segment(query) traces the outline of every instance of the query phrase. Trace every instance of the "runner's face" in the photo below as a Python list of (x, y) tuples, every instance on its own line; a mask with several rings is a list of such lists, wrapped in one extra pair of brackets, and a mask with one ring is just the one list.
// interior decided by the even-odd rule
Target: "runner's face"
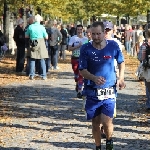
[(92, 27), (91, 29), (92, 39), (95, 44), (99, 44), (104, 40), (105, 36), (104, 32), (102, 31), (101, 26), (97, 26), (99, 27)]
[(87, 32), (87, 36), (90, 40), (91, 36), (91, 29), (89, 29), (91, 28), (87, 29), (86, 34)]
[(106, 39), (110, 39), (113, 32), (112, 31), (112, 30), (107, 28), (106, 30), (105, 28), (105, 37)]
[(83, 28), (81, 27), (77, 27), (77, 35), (82, 35), (83, 32)]

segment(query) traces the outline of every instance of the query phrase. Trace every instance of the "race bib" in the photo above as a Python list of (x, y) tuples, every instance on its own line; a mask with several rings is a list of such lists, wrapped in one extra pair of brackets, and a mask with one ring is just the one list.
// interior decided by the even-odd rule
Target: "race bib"
[(104, 89), (97, 89), (97, 92), (98, 96), (97, 96), (99, 100), (102, 100), (110, 98), (115, 98), (116, 94), (115, 96), (114, 89), (113, 88), (109, 89), (111, 88), (106, 88)]
[(80, 55), (80, 49), (77, 49), (73, 51), (72, 56), (77, 57), (81, 56)]

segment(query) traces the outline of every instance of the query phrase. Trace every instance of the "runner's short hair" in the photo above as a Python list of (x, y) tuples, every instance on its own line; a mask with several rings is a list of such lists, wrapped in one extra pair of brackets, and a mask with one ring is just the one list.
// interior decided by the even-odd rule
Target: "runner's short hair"
[(99, 21), (95, 21), (91, 26), (92, 27), (96, 27), (101, 26), (102, 31), (104, 32), (105, 31), (104, 27), (104, 23)]
[(76, 28), (81, 27), (82, 27), (83, 30), (83, 26), (84, 25), (80, 24), (76, 26)]

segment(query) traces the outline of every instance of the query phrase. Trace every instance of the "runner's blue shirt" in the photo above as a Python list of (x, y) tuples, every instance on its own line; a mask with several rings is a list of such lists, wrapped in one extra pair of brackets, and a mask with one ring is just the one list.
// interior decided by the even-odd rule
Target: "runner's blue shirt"
[(84, 79), (84, 89), (88, 88), (100, 88), (102, 89), (115, 86), (116, 82), (116, 72), (114, 66), (114, 60), (115, 58), (118, 64), (124, 62), (124, 58), (122, 53), (118, 45), (115, 41), (111, 40), (113, 41), (105, 41), (107, 42), (106, 47), (100, 50), (97, 49), (93, 47), (92, 42), (90, 42), (86, 44), (83, 45), (80, 50), (79, 65), (79, 70), (87, 69), (90, 73), (96, 76), (101, 76), (105, 78), (106, 82), (102, 85), (96, 85), (93, 81), (86, 79)]

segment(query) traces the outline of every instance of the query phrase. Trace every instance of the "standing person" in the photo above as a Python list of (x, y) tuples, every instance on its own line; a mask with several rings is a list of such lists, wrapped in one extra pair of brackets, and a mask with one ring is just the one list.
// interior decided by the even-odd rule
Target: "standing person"
[(117, 27), (118, 26), (114, 25), (113, 34), (114, 34), (114, 38), (115, 38), (120, 41), (121, 41), (121, 36), (120, 32)]
[(70, 25), (67, 25), (66, 29), (68, 34), (67, 41), (67, 48), (66, 48), (68, 51), (68, 45), (70, 37)]
[[(26, 63), (27, 61), (26, 66), (26, 75), (29, 76), (29, 67), (30, 53), (30, 39), (29, 38), (25, 38), (25, 47), (27, 51), (26, 58)], [(29, 25), (33, 23), (31, 20), (31, 18), (28, 18), (27, 21), (27, 26), (25, 28), (25, 32), (26, 32), (29, 26)]]
[(52, 29), (53, 35), (53, 40), (50, 41), (51, 55), (52, 61), (51, 59), (52, 63), (52, 67), (53, 65), (52, 69), (56, 70), (59, 69), (58, 64), (58, 44), (59, 46), (62, 40), (62, 36), (61, 32), (57, 29), (57, 21), (55, 20), (51, 23), (53, 23)]
[(140, 47), (138, 55), (138, 59), (142, 64), (141, 72), (142, 76), (140, 77), (143, 77), (145, 79), (146, 95), (147, 98), (146, 103), (146, 109), (149, 113), (150, 111), (150, 75), (149, 77), (150, 71), (150, 59), (148, 55), (150, 55), (150, 23), (148, 23), (145, 27), (145, 35), (146, 39)]
[[(145, 39), (143, 35), (140, 35), (138, 38), (137, 42), (136, 43), (136, 47), (135, 45), (136, 49), (137, 56), (139, 56), (139, 51), (141, 51), (142, 48), (142, 51), (144, 47), (144, 53), (146, 48), (145, 46), (147, 45), (143, 43), (145, 43)], [(139, 59), (140, 61), (140, 66), (139, 65), (135, 74), (138, 78), (140, 80), (138, 81), (143, 81), (143, 80), (140, 76), (140, 72), (139, 71), (141, 64), (142, 66), (142, 60), (140, 60), (142, 58)], [(141, 53), (142, 52), (140, 52), (140, 53)]]
[(137, 40), (136, 44), (135, 48), (136, 46), (136, 48), (137, 57), (140, 50), (141, 48), (142, 50), (143, 41), (144, 43), (145, 39), (143, 35), (140, 35)]
[[(5, 53), (5, 50), (3, 50), (3, 47), (6, 46), (6, 39), (4, 35), (0, 29), (0, 58), (2, 55), (2, 58)], [(7, 49), (8, 49), (8, 48), (7, 47)]]
[(70, 39), (68, 48), (71, 52), (72, 51), (71, 61), (72, 67), (74, 73), (74, 77), (76, 84), (76, 88), (75, 88), (77, 93), (77, 97), (80, 98), (82, 98), (82, 92), (83, 78), (79, 72), (79, 63), (80, 49), (82, 45), (88, 42), (88, 38), (83, 36), (83, 26), (81, 25), (77, 25), (77, 35), (72, 36)]
[(76, 29), (73, 23), (72, 25), (71, 23), (70, 34), (71, 37), (75, 35), (76, 33)]
[(52, 65), (51, 67), (52, 64), (51, 59), (52, 61), (51, 50), (50, 43), (53, 39), (53, 34), (52, 30), (51, 26), (52, 28), (51, 22), (49, 19), (48, 22), (46, 24), (46, 31), (48, 35), (47, 46), (47, 47), (49, 58), (46, 59), (46, 71), (47, 73), (49, 69), (51, 69)]
[(121, 41), (125, 46), (125, 36), (124, 38), (125, 34), (124, 36), (125, 30), (125, 28), (123, 24), (122, 23), (120, 27), (121, 37)]
[(137, 28), (137, 38), (141, 35), (143, 35), (143, 29), (142, 25), (138, 25)]
[[(27, 51), (26, 56), (27, 60), (26, 67), (26, 75), (29, 76), (29, 71), (30, 67), (29, 69), (30, 63), (30, 38), (25, 38), (25, 46)], [(29, 26), (30, 25), (33, 23), (34, 23), (34, 17), (30, 16), (27, 20), (27, 26), (25, 28), (25, 33), (26, 33)], [(34, 68), (38, 68), (37, 67), (35, 64), (36, 67)], [(38, 69), (36, 69), (36, 70), (37, 70)]]
[(130, 51), (130, 55), (133, 56), (133, 49), (135, 42), (134, 44), (133, 37), (133, 29), (131, 25), (129, 25), (129, 30), (131, 35), (130, 39), (131, 47)]
[(127, 26), (126, 24), (124, 35), (125, 39), (124, 37), (125, 43), (125, 48), (127, 52), (128, 55), (132, 54), (131, 53), (131, 44), (132, 34), (129, 29), (130, 29), (128, 24)]
[(137, 57), (136, 44), (138, 40), (137, 33), (136, 26), (133, 25), (132, 28), (132, 41), (131, 54), (132, 56)]
[(16, 72), (18, 72), (22, 73), (24, 69), (25, 57), (25, 33), (23, 27), (24, 27), (24, 23), (22, 19), (21, 18), (18, 20), (18, 24), (14, 31), (14, 38), (13, 36), (15, 43), (16, 41), (17, 51), (16, 66)]
[(60, 59), (61, 59), (65, 60), (66, 59), (66, 55), (65, 51), (67, 47), (67, 39), (68, 35), (67, 31), (65, 27), (65, 25), (61, 25), (61, 30), (60, 31), (62, 35), (62, 40), (60, 44)]
[[(86, 101), (85, 108), (87, 119), (88, 120), (92, 119), (92, 128), (93, 136), (95, 140), (96, 148), (96, 150), (101, 150), (101, 146), (100, 125), (101, 123), (104, 127), (104, 129), (106, 136), (106, 150), (113, 150), (113, 142), (112, 138), (113, 128), (113, 117), (115, 104), (116, 90), (116, 74), (114, 68), (114, 59), (116, 59), (119, 66), (119, 77), (117, 82), (120, 90), (124, 88), (125, 87), (124, 78), (124, 71), (125, 67), (124, 58), (121, 51), (120, 50), (118, 44), (114, 41), (113, 40), (108, 42), (105, 39), (105, 33), (104, 26), (103, 22), (94, 22), (91, 28), (91, 30), (93, 42), (90, 42), (82, 46), (80, 52), (79, 65), (79, 69), (81, 74), (84, 78), (84, 88), (83, 93), (86, 97)], [(109, 74), (108, 72), (109, 69)]]
[(42, 25), (40, 25), (41, 17), (40, 15), (36, 15), (35, 18), (33, 15), (32, 18), (34, 23), (29, 26), (25, 34), (26, 39), (27, 38), (30, 38), (30, 57), (29, 74), (29, 79), (32, 80), (34, 79), (35, 73), (35, 61), (38, 60), (39, 60), (40, 64), (39, 73), (42, 79), (45, 80), (47, 79), (46, 73), (46, 69), (45, 58), (48, 58), (48, 52), (46, 48), (45, 41), (45, 39), (48, 39), (48, 35), (47, 34), (44, 26)]

